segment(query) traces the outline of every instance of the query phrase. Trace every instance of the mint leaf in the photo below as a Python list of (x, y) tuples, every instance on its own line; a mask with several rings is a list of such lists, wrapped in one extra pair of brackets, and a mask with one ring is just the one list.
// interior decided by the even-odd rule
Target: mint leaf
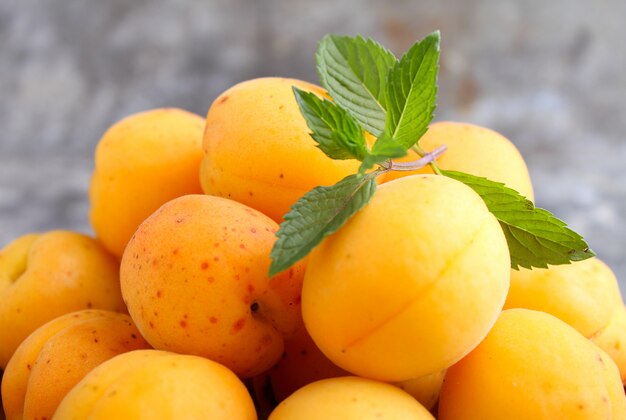
[(380, 164), (388, 160), (405, 156), (407, 153), (406, 149), (392, 139), (383, 139), (384, 133), (377, 141), (372, 149), (369, 153), (363, 160), (358, 173), (363, 173), (375, 165)]
[(325, 99), (323, 100), (311, 92), (303, 91), (294, 86), (293, 90), (301, 112), (312, 132), (311, 137), (317, 142), (320, 149), (332, 159), (352, 159), (363, 160), (368, 153), (364, 131), (352, 117), (344, 110), (332, 102)]
[(375, 171), (362, 176), (356, 175), (348, 176), (332, 186), (317, 187), (307, 193), (296, 202), (285, 216), (276, 235), (278, 238), (273, 247), (271, 253), (272, 261), (269, 272), (271, 276), (283, 271), (305, 256), (327, 236), (337, 230), (370, 200), (376, 189), (376, 177), (380, 173)]
[(365, 39), (359, 36), (355, 37), (332, 35), (326, 35), (319, 44), (316, 56), (317, 66), (322, 85), (327, 89), (335, 102), (348, 111), (356, 118), (363, 128), (378, 137), (384, 129), (386, 119), (385, 106), (385, 83), (389, 71), (397, 61), (392, 53), (371, 39)]
[(431, 120), (436, 106), (438, 61), (440, 53), (439, 44), (440, 36), (438, 31), (429, 35), (419, 42), (413, 45), (409, 51), (397, 62), (389, 74), (387, 82), (387, 116), (385, 130), (389, 137), (395, 140), (407, 149), (414, 145), (426, 131)]
[(504, 184), (461, 172), (444, 170), (441, 174), (462, 182), (470, 187), (481, 196), (490, 212), (495, 216), (500, 223), (506, 237), (511, 257), (511, 265), (514, 269), (535, 267), (546, 268), (548, 264), (554, 265), (567, 264), (573, 261), (585, 260), (595, 255), (580, 235), (568, 228), (564, 222), (558, 219), (545, 209), (536, 208), (532, 202)]

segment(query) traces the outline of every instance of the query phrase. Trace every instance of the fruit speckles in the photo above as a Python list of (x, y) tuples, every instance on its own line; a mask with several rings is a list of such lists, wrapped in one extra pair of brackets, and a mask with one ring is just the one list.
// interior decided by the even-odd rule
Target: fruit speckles
[(239, 331), (242, 330), (245, 325), (246, 321), (244, 318), (240, 318), (234, 323), (232, 328), (234, 333)]
[[(202, 356), (226, 365), (242, 376), (253, 376), (268, 369), (278, 360), (282, 347), (280, 332), (288, 332), (299, 316), (299, 307), (292, 309), (288, 301), (293, 299), (291, 285), (271, 285), (266, 274), (271, 246), (275, 239), (267, 232), (277, 228), (277, 224), (259, 212), (220, 197), (201, 195), (188, 195), (173, 200), (154, 213), (128, 246), (129, 255), (138, 254), (139, 260), (126, 258), (122, 260), (120, 281), (129, 310), (146, 339), (157, 349)], [(272, 344), (262, 347), (257, 355), (255, 349), (264, 334), (270, 334), (273, 340)], [(185, 225), (175, 226), (173, 220), (184, 213), (186, 221)], [(250, 304), (259, 299), (260, 308), (253, 318)], [(172, 256), (174, 248), (180, 250), (176, 257)], [(151, 266), (154, 258), (158, 260), (158, 266)], [(137, 264), (142, 264), (145, 269), (137, 270)], [(168, 263), (174, 263), (174, 269), (168, 269)], [(140, 252), (148, 243), (147, 252)], [(297, 268), (294, 277), (301, 273)], [(247, 348), (242, 343), (251, 343)], [(161, 298), (156, 297), (161, 290)]]
[(157, 290), (156, 295), (157, 298), (161, 298), (163, 294), (162, 290)]

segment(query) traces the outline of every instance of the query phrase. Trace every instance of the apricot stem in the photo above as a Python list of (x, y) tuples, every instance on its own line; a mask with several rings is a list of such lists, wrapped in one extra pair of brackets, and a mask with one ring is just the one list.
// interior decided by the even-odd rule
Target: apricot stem
[[(418, 145), (417, 144), (413, 146), (412, 147), (412, 148), (419, 156), (424, 157), (428, 155), (429, 153), (427, 152)], [(434, 158), (428, 163), (429, 163), (434, 173), (438, 175), (442, 175), (441, 171)], [(435, 156), (435, 158), (442, 154), (447, 148), (444, 144), (436, 149), (431, 154), (436, 152), (438, 150), (443, 147), (443, 151), (440, 152), (439, 155)]]
[(421, 157), (420, 159), (409, 162), (395, 162), (393, 161), (389, 162), (388, 170), (403, 171), (412, 171), (420, 169), (430, 164), (433, 168), (433, 171), (438, 174), (442, 174), (436, 164), (436, 159), (444, 153), (447, 149), (446, 145), (442, 145), (431, 152), (426, 152), (418, 146), (413, 146), (413, 148)]

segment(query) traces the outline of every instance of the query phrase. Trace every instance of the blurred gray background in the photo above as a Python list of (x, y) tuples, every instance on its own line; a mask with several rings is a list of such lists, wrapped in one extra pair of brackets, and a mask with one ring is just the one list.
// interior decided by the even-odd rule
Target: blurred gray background
[(315, 43), (327, 32), (372, 36), (399, 54), (418, 39), (435, 29), (442, 30), (442, 56), (437, 120), (451, 119), (481, 124), (500, 131), (517, 145), (527, 160), (536, 191), (537, 204), (554, 212), (586, 237), (593, 249), (613, 268), (626, 291), (626, 181), (623, 167), (626, 160), (626, 0), (570, 1), (467, 0), (463, 1), (279, 0), (132, 0), (0, 0), (0, 246), (27, 232), (61, 228), (89, 232), (87, 192), (95, 145), (108, 125), (129, 114), (154, 107), (177, 106), (204, 115), (215, 96), (241, 80), (262, 76), (288, 76), (317, 82), (314, 63)]

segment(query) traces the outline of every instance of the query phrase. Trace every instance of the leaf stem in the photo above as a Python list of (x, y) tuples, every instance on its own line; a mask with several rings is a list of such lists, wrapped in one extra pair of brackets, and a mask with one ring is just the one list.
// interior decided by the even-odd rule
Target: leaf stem
[(431, 152), (426, 152), (418, 146), (413, 146), (413, 148), (421, 158), (417, 160), (409, 162), (398, 162), (390, 161), (386, 167), (387, 170), (402, 171), (412, 171), (420, 169), (430, 164), (433, 168), (434, 173), (441, 175), (439, 168), (436, 164), (436, 159), (444, 153), (447, 149), (446, 145), (442, 145)]
[[(439, 157), (447, 148), (445, 145), (443, 145), (437, 148), (432, 152), (428, 153), (422, 148), (416, 144), (412, 146), (412, 150), (416, 152), (420, 156), (423, 158), (427, 157), (429, 155), (435, 154), (439, 149), (443, 148), (444, 149), (433, 158)], [(438, 175), (442, 175), (441, 169), (439, 167), (435, 159), (433, 159), (428, 162), (429, 163), (434, 173)]]

